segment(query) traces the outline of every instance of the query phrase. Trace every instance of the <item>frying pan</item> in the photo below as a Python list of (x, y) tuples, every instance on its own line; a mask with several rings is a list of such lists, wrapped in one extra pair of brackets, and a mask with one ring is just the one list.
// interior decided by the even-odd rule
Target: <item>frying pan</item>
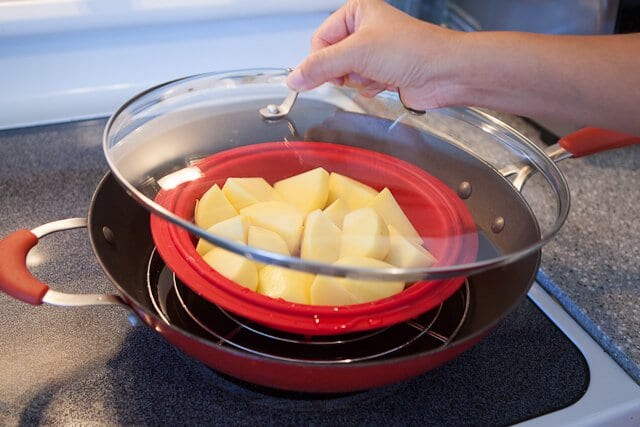
[[(399, 353), (391, 353), (378, 358), (350, 363), (310, 362), (292, 358), (284, 360), (229, 347), (219, 341), (202, 337), (164, 319), (157, 311), (147, 289), (148, 266), (154, 247), (150, 232), (148, 212), (128, 196), (112, 175), (107, 174), (96, 189), (89, 208), (87, 220), (75, 219), (45, 225), (32, 230), (18, 230), (0, 241), (0, 289), (16, 298), (32, 304), (46, 303), (64, 305), (121, 304), (131, 308), (142, 321), (177, 347), (216, 370), (249, 382), (281, 389), (311, 392), (342, 392), (366, 389), (407, 379), (437, 367), (468, 349), (488, 335), (507, 314), (524, 298), (532, 283), (539, 264), (540, 250), (511, 263), (470, 276), (467, 314), (455, 337), (444, 346), (426, 349), (420, 345), (410, 346)], [(117, 291), (119, 295), (71, 295), (54, 291), (31, 275), (26, 266), (26, 255), (39, 239), (50, 232), (86, 226), (95, 256)], [(510, 220), (526, 234), (539, 235), (538, 226), (530, 210), (513, 184), (483, 162), (465, 158), (464, 165), (470, 172), (482, 178), (486, 191), (493, 196), (468, 204), (476, 220), (484, 215), (492, 215), (494, 208), (510, 214)], [(565, 139), (561, 145), (575, 156), (638, 142), (638, 138), (592, 129)], [(515, 171), (521, 182), (526, 181), (526, 166), (503, 171), (507, 176)], [(598, 141), (588, 140), (596, 134)]]

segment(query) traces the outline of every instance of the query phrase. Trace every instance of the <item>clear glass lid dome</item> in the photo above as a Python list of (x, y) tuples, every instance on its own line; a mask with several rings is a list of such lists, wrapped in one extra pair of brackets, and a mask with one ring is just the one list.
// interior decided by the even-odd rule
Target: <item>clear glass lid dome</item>
[[(526, 137), (485, 112), (468, 108), (438, 109), (419, 116), (405, 110), (396, 93), (384, 92), (371, 99), (360, 96), (354, 91), (328, 84), (293, 97), (285, 83), (287, 70), (260, 69), (198, 75), (160, 85), (134, 97), (111, 117), (104, 134), (104, 152), (112, 172), (132, 196), (152, 213), (171, 225), (163, 244), (173, 245), (183, 258), (204, 255), (215, 246), (252, 260), (325, 275), (408, 281), (462, 276), (505, 264), (534, 253), (559, 230), (569, 211), (569, 195), (566, 183), (553, 161)], [(276, 107), (288, 98), (295, 102), (288, 113), (279, 115)], [(350, 262), (355, 258), (369, 258), (380, 262)]]

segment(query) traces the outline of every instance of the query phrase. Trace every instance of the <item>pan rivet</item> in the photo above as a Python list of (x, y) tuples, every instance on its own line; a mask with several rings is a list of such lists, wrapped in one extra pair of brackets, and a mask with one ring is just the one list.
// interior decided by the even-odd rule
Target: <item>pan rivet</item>
[(103, 226), (102, 229), (103, 234), (106, 241), (111, 244), (114, 244), (115, 240), (115, 236), (113, 232), (109, 227), (105, 226)]
[(463, 181), (459, 186), (457, 192), (458, 196), (462, 199), (466, 199), (470, 197), (472, 192), (472, 188), (470, 183), (466, 181)]
[(491, 229), (495, 234), (499, 233), (503, 230), (505, 225), (505, 221), (503, 217), (499, 216), (493, 220), (493, 221), (491, 225)]

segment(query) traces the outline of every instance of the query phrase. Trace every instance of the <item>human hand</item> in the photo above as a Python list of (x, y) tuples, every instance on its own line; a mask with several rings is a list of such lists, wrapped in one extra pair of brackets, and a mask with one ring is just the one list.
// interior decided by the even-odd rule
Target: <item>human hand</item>
[(314, 34), (311, 43), (311, 53), (288, 77), (287, 83), (293, 90), (309, 90), (328, 81), (356, 88), (364, 96), (372, 97), (384, 89), (400, 91), (405, 105), (415, 109), (428, 109), (449, 105), (452, 86), (449, 79), (455, 72), (448, 57), (455, 48), (459, 33), (415, 19), (380, 0), (351, 0), (329, 17)]
[(579, 36), (551, 35), (506, 31), (459, 32), (424, 22), (407, 15), (380, 0), (350, 0), (323, 23), (312, 38), (311, 53), (288, 77), (287, 83), (293, 90), (308, 90), (328, 81), (354, 87), (367, 97), (386, 89), (399, 91), (406, 106), (419, 111), (455, 105), (469, 105), (526, 116), (613, 129), (640, 135), (637, 107), (640, 103), (640, 56), (636, 54), (640, 48), (640, 34)]

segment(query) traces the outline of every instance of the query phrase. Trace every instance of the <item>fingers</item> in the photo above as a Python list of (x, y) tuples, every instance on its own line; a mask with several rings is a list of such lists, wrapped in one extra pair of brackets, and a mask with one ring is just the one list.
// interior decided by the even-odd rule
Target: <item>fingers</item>
[(349, 19), (349, 12), (350, 4), (345, 4), (327, 18), (316, 31), (313, 36), (311, 42), (311, 53), (336, 43), (347, 37), (354, 29), (349, 27), (348, 23)]
[(386, 89), (386, 84), (375, 81), (364, 77), (356, 73), (351, 72), (347, 75), (344, 80), (344, 85), (357, 89), (362, 95), (368, 97), (372, 97), (376, 95), (380, 92)]
[(358, 64), (359, 51), (353, 47), (357, 44), (356, 35), (352, 35), (337, 43), (328, 46), (313, 53), (305, 59), (306, 60), (290, 73), (287, 79), (287, 84), (291, 89), (300, 91), (314, 88), (330, 80), (342, 78), (351, 72), (358, 71), (354, 69), (354, 64)]
[(364, 96), (364, 97), (373, 98), (379, 93), (385, 90), (386, 90), (386, 85), (382, 83), (376, 82), (371, 83), (371, 84), (364, 87), (359, 90), (360, 94)]

